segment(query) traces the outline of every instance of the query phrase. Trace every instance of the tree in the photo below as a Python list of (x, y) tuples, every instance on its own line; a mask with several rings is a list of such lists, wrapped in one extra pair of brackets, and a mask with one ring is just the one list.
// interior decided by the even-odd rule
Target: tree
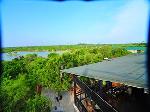
[(116, 48), (112, 50), (112, 53), (113, 57), (118, 57), (126, 55), (130, 53), (131, 52), (129, 52), (125, 49), (120, 48)]
[(50, 100), (43, 96), (39, 95), (35, 95), (33, 98), (29, 98), (26, 103), (27, 103), (26, 110), (26, 112), (49, 112), (52, 106), (52, 102), (50, 102)]
[[(2, 82), (0, 90), (0, 100), (3, 102), (1, 106), (1, 110), (0, 111), (34, 111), (32, 112), (39, 111), (49, 111), (49, 110), (51, 103), (46, 99), (42, 96), (38, 95), (37, 96), (36, 87), (40, 85), (41, 87), (44, 86), (54, 90), (57, 92), (66, 91), (70, 88), (71, 84), (71, 79), (68, 75), (64, 74), (62, 78), (60, 72), (61, 68), (62, 69), (80, 66), (88, 64), (90, 64), (102, 61), (105, 57), (109, 58), (123, 56), (128, 54), (130, 53), (126, 50), (121, 48), (117, 48), (113, 49), (112, 48), (111, 46), (89, 46), (85, 46), (81, 45), (83, 46), (64, 46), (50, 47), (51, 50), (54, 49), (56, 50), (61, 49), (69, 49), (69, 50), (61, 55), (54, 53), (49, 54), (47, 58), (39, 57), (35, 54), (29, 54), (23, 57), (23, 56), (15, 59), (11, 61), (3, 61), (2, 64), (3, 69), (2, 76), (3, 74), (2, 81)], [(84, 82), (89, 83), (89, 78), (83, 77), (81, 77), (81, 80), (86, 81)], [(31, 48), (40, 50), (44, 48), (42, 48), (36, 47), (38, 48), (32, 47)], [(18, 48), (18, 50), (22, 49), (24, 48)], [(46, 49), (49, 49), (49, 47), (46, 47)]]
[(50, 53), (49, 55), (48, 53), (48, 58), (52, 58), (60, 55), (57, 53)]
[(14, 112), (19, 111), (25, 110), (24, 109), (26, 96), (29, 90), (29, 88), (26, 84), (25, 76), (20, 74), (17, 78), (18, 79), (12, 80), (7, 78), (3, 78), (3, 80), (1, 86), (1, 90), (0, 97), (2, 104), (1, 111), (16, 111)]
[(11, 61), (6, 61), (2, 62), (2, 76), (5, 77), (11, 77), (11, 79), (15, 79), (21, 72), (22, 74), (26, 73), (26, 68), (25, 67), (26, 63), (25, 62), (21, 57), (21, 59), (17, 58), (19, 59), (15, 59)]

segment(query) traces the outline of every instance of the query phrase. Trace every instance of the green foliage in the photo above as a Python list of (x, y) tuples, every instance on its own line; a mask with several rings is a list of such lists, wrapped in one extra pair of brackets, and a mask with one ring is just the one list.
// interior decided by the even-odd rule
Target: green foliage
[(4, 48), (3, 47), (2, 52), (7, 52), (22, 51), (56, 51), (69, 50), (70, 48), (70, 50), (74, 49), (72, 50), (77, 49), (89, 47), (100, 46), (102, 45), (87, 44), (82, 44), (80, 45), (62, 45), (48, 46), (35, 46), (21, 47), (10, 47)]
[(28, 62), (27, 68), (28, 74), (29, 72), (28, 76), (29, 80), (30, 80), (36, 83), (36, 84), (40, 84), (44, 85), (47, 81), (46, 82), (47, 79), (46, 74), (47, 76), (45, 69), (44, 68), (46, 63), (46, 59), (39, 57), (35, 59), (33, 60), (35, 61), (33, 61), (29, 63)]
[(5, 107), (0, 109), (2, 109), (7, 112), (8, 111), (18, 111), (23, 109), (24, 107), (24, 102), (25, 104), (24, 99), (25, 99), (27, 94), (29, 90), (29, 88), (26, 84), (25, 76), (20, 74), (15, 80), (12, 80), (7, 78), (3, 78), (3, 80), (1, 84), (1, 91), (0, 98), (2, 102), (2, 107)]
[(113, 57), (118, 57), (123, 56), (131, 53), (126, 50), (121, 48), (116, 48), (112, 50)]
[(34, 61), (34, 59), (36, 59), (38, 57), (37, 54), (27, 54), (25, 57), (26, 61)]
[[(23, 51), (57, 51), (68, 50), (72, 50), (84, 48), (99, 47), (104, 46), (104, 44), (78, 44), (76, 45), (63, 45), (47, 46), (36, 46), (20, 47), (12, 47), (2, 48), (2, 52), (8, 52)], [(132, 46), (146, 46), (148, 45), (144, 42), (141, 42), (139, 43), (122, 44), (105, 44), (110, 46), (122, 48)]]
[(105, 47), (101, 47), (100, 50), (101, 53), (103, 58), (107, 58), (105, 57), (110, 58), (112, 57), (112, 47), (110, 46), (103, 46)]
[(21, 73), (26, 73), (25, 64), (27, 64), (23, 61), (25, 60), (19, 59), (14, 59), (11, 61), (4, 61), (2, 64), (2, 72), (3, 70), (2, 75), (4, 77), (11, 77), (13, 79), (17, 77), (15, 76), (17, 76)]
[[(61, 46), (46, 48), (48, 50), (69, 49), (61, 55), (56, 53), (52, 53), (48, 55), (48, 58), (39, 57), (35, 54), (29, 54), (23, 57), (23, 56), (15, 59), (11, 61), (3, 61), (2, 63), (3, 67), (1, 88), (0, 95), (0, 99), (3, 103), (0, 108), (2, 109), (0, 111), (4, 111), (8, 112), (12, 111), (17, 112), (23, 111), (29, 112), (27, 111), (38, 112), (42, 111), (45, 112), (50, 110), (51, 104), (49, 101), (42, 96), (37, 96), (36, 90), (36, 86), (39, 85), (55, 90), (57, 92), (66, 91), (70, 88), (71, 84), (71, 78), (67, 75), (64, 74), (62, 78), (61, 75), (60, 70), (62, 69), (80, 66), (83, 65), (90, 64), (102, 61), (105, 57), (109, 58), (123, 56), (128, 54), (130, 53), (126, 50), (121, 48), (113, 48), (109, 45), (100, 46), (96, 45), (88, 45), (90, 46), (82, 45), (77, 46), (79, 47), (73, 46), (67, 46), (63, 47)], [(87, 83), (89, 83), (89, 78), (84, 77), (80, 77), (80, 79)], [(42, 48), (38, 47), (30, 47), (34, 50), (38, 48), (38, 50), (42, 50)], [(18, 50), (24, 49), (22, 48), (18, 48)]]
[(49, 55), (48, 53), (48, 58), (52, 58), (60, 55), (57, 53), (50, 53)]
[(51, 108), (52, 104), (47, 98), (43, 96), (35, 95), (35, 97), (30, 99), (28, 99), (26, 103), (27, 103), (26, 112), (49, 112)]
[(90, 79), (88, 77), (80, 76), (80, 80), (86, 83), (86, 84), (90, 84)]

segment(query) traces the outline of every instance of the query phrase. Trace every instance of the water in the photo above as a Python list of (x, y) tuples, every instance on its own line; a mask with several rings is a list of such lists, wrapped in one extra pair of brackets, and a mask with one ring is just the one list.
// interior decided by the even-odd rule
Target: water
[[(20, 56), (24, 56), (28, 54), (37, 54), (38, 56), (47, 57), (49, 53), (50, 55), (51, 52), (44, 51), (40, 52), (33, 52), (19, 51), (21, 52), (13, 53), (13, 55), (12, 55), (8, 53), (1, 53), (2, 55), (2, 60), (9, 61)], [(64, 52), (62, 51), (56, 51), (56, 53), (61, 54)]]

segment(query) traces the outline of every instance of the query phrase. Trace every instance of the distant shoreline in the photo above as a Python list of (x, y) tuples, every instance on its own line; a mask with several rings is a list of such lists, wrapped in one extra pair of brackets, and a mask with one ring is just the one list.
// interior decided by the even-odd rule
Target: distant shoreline
[(45, 46), (31, 46), (15, 47), (8, 47), (2, 48), (1, 53), (16, 52), (26, 51), (27, 53), (27, 51), (30, 52), (49, 52), (58, 51), (62, 51), (70, 49), (76, 49), (80, 48), (93, 47), (109, 46), (111, 46), (115, 48), (116, 47), (126, 48), (127, 47), (147, 47), (146, 44), (147, 43), (131, 43), (129, 44), (84, 44), (68, 45), (61, 45)]

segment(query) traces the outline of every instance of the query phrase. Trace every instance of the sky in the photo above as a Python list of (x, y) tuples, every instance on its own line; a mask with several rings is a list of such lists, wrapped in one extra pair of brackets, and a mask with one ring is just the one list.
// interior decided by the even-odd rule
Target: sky
[(149, 14), (148, 16), (149, 6), (148, 1), (144, 0), (104, 0), (91, 2), (77, 1), (70, 1), (60, 2), (41, 0), (3, 0), (1, 4), (1, 13), (2, 35), (2, 47), (32, 46), (58, 45), (72, 44), (87, 43), (95, 44), (118, 43), (122, 43), (143, 42), (141, 41), (147, 42), (148, 28), (148, 20)]

